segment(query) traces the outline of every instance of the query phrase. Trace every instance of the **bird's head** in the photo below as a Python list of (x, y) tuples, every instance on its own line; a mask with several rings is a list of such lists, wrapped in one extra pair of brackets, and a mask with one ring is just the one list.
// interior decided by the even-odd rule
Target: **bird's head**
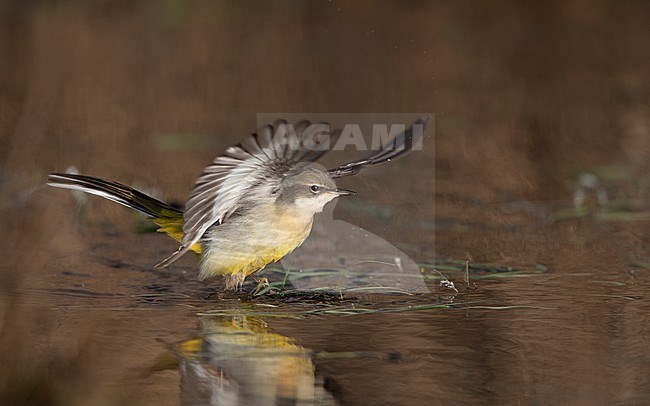
[(299, 213), (312, 216), (317, 213), (321, 212), (326, 204), (337, 197), (347, 195), (353, 195), (356, 193), (349, 190), (339, 189), (332, 178), (326, 171), (315, 168), (306, 168), (289, 175), (281, 182), (280, 186), (276, 192), (277, 196), (276, 203), (286, 207), (290, 207)]

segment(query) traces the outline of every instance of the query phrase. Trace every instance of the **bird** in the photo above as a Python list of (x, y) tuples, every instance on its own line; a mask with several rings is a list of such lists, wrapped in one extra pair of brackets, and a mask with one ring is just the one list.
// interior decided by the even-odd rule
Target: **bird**
[(354, 191), (337, 188), (335, 179), (356, 174), (365, 168), (394, 160), (410, 152), (418, 144), (431, 117), (423, 115), (408, 128), (362, 158), (328, 170), (313, 164), (328, 151), (328, 146), (341, 135), (341, 130), (328, 132), (323, 130), (330, 127), (325, 123), (312, 123), (305, 120), (292, 125), (283, 119), (261, 127), (256, 132), (243, 138), (238, 145), (229, 147), (209, 165), (197, 179), (184, 207), (184, 211), (135, 189), (119, 183), (85, 175), (64, 173), (53, 173), (48, 176), (48, 186), (84, 192), (102, 197), (140, 212), (147, 216), (159, 227), (158, 231), (167, 234), (181, 244), (176, 251), (154, 266), (155, 270), (168, 267), (189, 251), (199, 254), (199, 280), (221, 275), (225, 276), (225, 290), (239, 290), (248, 276), (261, 270), (268, 264), (279, 260), (300, 246), (310, 234), (314, 217), (329, 202), (339, 197), (356, 195)]

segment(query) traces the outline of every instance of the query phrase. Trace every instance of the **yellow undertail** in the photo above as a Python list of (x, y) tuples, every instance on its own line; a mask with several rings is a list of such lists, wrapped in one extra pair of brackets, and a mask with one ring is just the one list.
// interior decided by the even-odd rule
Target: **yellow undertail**
[[(182, 229), (183, 223), (183, 216), (182, 212), (173, 212), (170, 211), (166, 212), (161, 212), (161, 217), (152, 218), (152, 221), (159, 226), (157, 231), (161, 233), (165, 233), (180, 243), (184, 234)], [(202, 251), (200, 243), (195, 243), (191, 248), (191, 250), (200, 255)]]

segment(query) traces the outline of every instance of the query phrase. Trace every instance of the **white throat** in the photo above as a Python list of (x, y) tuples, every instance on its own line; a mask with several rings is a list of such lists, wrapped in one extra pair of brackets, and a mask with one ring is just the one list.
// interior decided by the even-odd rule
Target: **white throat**
[(325, 205), (336, 197), (329, 194), (324, 194), (322, 195), (305, 198), (297, 198), (294, 203), (295, 205), (297, 214), (301, 216), (313, 216), (318, 213), (322, 212)]

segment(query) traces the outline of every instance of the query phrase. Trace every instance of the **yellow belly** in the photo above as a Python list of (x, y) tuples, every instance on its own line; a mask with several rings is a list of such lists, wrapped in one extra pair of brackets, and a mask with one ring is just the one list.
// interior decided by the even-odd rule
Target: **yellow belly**
[(203, 279), (218, 275), (228, 276), (226, 283), (226, 289), (235, 289), (242, 284), (247, 276), (264, 268), (267, 264), (279, 260), (302, 244), (311, 231), (312, 219), (302, 219), (287, 215), (264, 215), (258, 212), (255, 218), (237, 219), (214, 228), (203, 240), (203, 253), (201, 261), (199, 278)]

